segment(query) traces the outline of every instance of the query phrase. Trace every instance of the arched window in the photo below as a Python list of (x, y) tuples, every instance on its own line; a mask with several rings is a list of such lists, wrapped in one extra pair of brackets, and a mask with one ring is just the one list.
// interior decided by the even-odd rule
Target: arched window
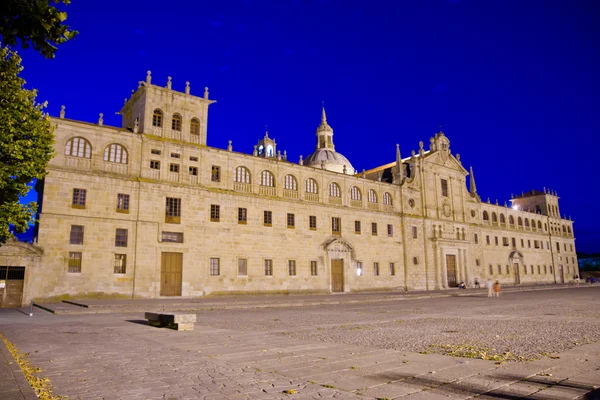
[(318, 186), (316, 181), (312, 178), (308, 178), (306, 181), (305, 190), (308, 193), (312, 193), (317, 194), (318, 192)]
[(172, 130), (179, 131), (183, 130), (182, 129), (182, 119), (181, 115), (176, 113), (176, 114), (173, 115), (172, 122)]
[(242, 166), (238, 166), (235, 170), (234, 177), (234, 182), (237, 182), (249, 184), (251, 183), (251, 176), (249, 171), (246, 167)]
[(161, 127), (163, 126), (163, 112), (159, 109), (155, 109), (153, 113), (152, 126)]
[(542, 229), (542, 225), (541, 221), (538, 221), (537, 224), (539, 230), (541, 231)]
[[(361, 199), (361, 193), (358, 187), (354, 186), (351, 189), (351, 200), (356, 200), (360, 201)], [(336, 197), (338, 197), (337, 195)]]
[(391, 205), (393, 204), (391, 195), (387, 192), (385, 192), (383, 198), (384, 204), (387, 205)]
[(517, 223), (518, 221), (518, 226), (523, 226), (523, 222), (521, 217), (518, 217)]
[(565, 232), (566, 234), (566, 226), (563, 225), (562, 227), (563, 229), (562, 228), (564, 234)]
[(334, 197), (341, 197), (341, 193), (340, 188), (338, 184), (334, 182), (332, 182), (329, 186), (329, 196)]
[(483, 220), (485, 221), (489, 221), (489, 215), (487, 211), (483, 211)]
[(190, 123), (190, 134), (193, 135), (199, 135), (200, 133), (200, 121), (196, 118), (192, 118), (191, 122)]
[(510, 225), (514, 225), (514, 218), (511, 214), (509, 217), (509, 223)]
[(296, 179), (293, 175), (289, 175), (289, 174), (285, 176), (284, 181), (284, 188), (290, 190), (297, 191), (297, 183)]
[(273, 175), (270, 171), (266, 170), (265, 170), (261, 172), (261, 178), (260, 185), (263, 186), (271, 187), (275, 187), (275, 184)]
[(128, 160), (127, 159), (127, 150), (123, 146), (119, 144), (113, 143), (106, 147), (104, 154), (104, 161), (106, 161), (118, 163), (127, 164)]
[(497, 214), (494, 212), (492, 212), (492, 222), (496, 223), (498, 222), (497, 218)]
[(66, 144), (65, 151), (65, 155), (76, 157), (91, 158), (91, 146), (89, 142), (85, 138), (79, 137), (75, 137), (68, 140)]
[(368, 202), (373, 203), (377, 203), (378, 201), (377, 195), (375, 191), (372, 189), (370, 189), (368, 193)]
[(531, 226), (533, 231), (536, 231), (536, 224), (535, 220), (532, 219), (531, 222)]
[(524, 221), (525, 223), (525, 227), (529, 227), (530, 225), (529, 221), (526, 217)]
[(505, 224), (506, 222), (504, 214), (500, 214), (500, 223)]

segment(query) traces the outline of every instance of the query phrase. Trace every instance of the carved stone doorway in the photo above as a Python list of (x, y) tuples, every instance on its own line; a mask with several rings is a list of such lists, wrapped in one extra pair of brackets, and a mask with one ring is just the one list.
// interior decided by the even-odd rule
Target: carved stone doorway
[(516, 285), (520, 284), (520, 274), (519, 263), (513, 263), (514, 282), (515, 286)]

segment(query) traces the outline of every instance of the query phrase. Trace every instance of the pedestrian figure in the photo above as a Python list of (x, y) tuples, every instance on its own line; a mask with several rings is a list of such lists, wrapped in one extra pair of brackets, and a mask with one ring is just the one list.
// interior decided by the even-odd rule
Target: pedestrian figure
[(492, 297), (494, 292), (493, 291), (493, 285), (492, 281), (488, 279), (487, 284), (486, 283), (488, 290), (488, 297)]
[(499, 297), (501, 292), (501, 286), (498, 280), (494, 283), (493, 287), (494, 295), (497, 297)]
[(476, 288), (480, 288), (480, 284), (478, 278), (475, 278), (474, 281), (474, 287)]
[(575, 274), (573, 278), (576, 284), (579, 285), (579, 277), (576, 275)]

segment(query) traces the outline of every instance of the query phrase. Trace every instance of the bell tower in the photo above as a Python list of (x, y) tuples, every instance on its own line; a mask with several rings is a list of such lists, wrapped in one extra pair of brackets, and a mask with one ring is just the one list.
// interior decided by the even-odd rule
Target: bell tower
[(274, 158), (276, 154), (276, 141), (268, 136), (268, 131), (266, 131), (264, 137), (259, 141), (256, 147), (258, 157), (269, 158)]

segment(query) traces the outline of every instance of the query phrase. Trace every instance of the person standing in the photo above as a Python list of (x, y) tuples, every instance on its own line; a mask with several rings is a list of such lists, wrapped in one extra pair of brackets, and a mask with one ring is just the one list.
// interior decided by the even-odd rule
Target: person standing
[(499, 297), (501, 293), (501, 286), (499, 281), (497, 279), (493, 286), (494, 294), (495, 297)]
[(491, 279), (488, 279), (486, 286), (487, 286), (488, 290), (488, 297), (492, 297), (494, 292), (493, 291), (493, 284)]

